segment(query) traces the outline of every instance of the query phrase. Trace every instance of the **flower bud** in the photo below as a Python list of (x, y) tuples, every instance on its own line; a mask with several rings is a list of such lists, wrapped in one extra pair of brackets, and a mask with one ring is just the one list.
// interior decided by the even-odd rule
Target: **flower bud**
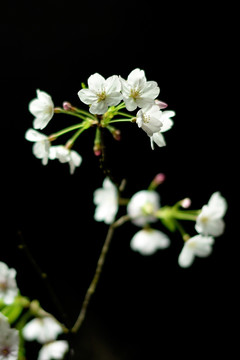
[(191, 205), (191, 199), (190, 198), (186, 198), (181, 201), (181, 206), (186, 209), (190, 207)]
[(157, 187), (158, 186), (164, 182), (166, 178), (165, 174), (161, 173), (160, 173), (156, 175), (152, 181), (149, 187), (149, 190), (155, 190)]
[(100, 144), (95, 144), (93, 150), (95, 156), (100, 156), (102, 154), (102, 150), (101, 149)]
[(75, 109), (71, 104), (71, 103), (66, 101), (64, 102), (63, 103), (63, 109), (67, 111), (75, 111)]
[(166, 103), (161, 101), (157, 99), (155, 100), (155, 104), (159, 106), (160, 109), (164, 109), (168, 107), (168, 103), (167, 105)]

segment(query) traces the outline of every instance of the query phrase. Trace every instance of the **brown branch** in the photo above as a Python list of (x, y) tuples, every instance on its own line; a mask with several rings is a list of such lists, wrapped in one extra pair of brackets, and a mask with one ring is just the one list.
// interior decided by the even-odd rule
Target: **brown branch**
[(71, 332), (76, 333), (79, 329), (84, 321), (89, 304), (91, 298), (94, 293), (100, 277), (105, 260), (115, 229), (120, 226), (127, 221), (131, 220), (130, 219), (128, 215), (125, 215), (120, 218), (109, 226), (109, 227), (105, 241), (102, 248), (100, 256), (98, 260), (97, 265), (94, 276), (86, 293), (85, 296), (80, 312), (76, 321), (74, 325), (71, 330)]

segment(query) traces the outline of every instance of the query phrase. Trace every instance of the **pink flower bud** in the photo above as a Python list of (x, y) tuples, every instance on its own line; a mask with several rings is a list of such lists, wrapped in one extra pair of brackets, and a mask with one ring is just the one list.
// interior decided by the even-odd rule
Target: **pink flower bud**
[(100, 156), (102, 153), (101, 147), (100, 146), (96, 144), (97, 145), (94, 145), (93, 151), (95, 156)]
[(187, 207), (188, 209), (191, 205), (191, 199), (190, 198), (186, 198), (181, 201), (181, 206), (186, 209)]
[(63, 101), (63, 109), (67, 111), (71, 110), (72, 108), (72, 106), (70, 102), (65, 101), (64, 103)]
[(159, 106), (160, 109), (164, 109), (168, 107), (168, 103), (167, 105), (166, 103), (161, 101), (157, 99), (155, 100), (155, 104)]
[(153, 181), (154, 181), (155, 184), (158, 185), (162, 184), (165, 180), (166, 178), (165, 174), (161, 173), (160, 173), (156, 175)]

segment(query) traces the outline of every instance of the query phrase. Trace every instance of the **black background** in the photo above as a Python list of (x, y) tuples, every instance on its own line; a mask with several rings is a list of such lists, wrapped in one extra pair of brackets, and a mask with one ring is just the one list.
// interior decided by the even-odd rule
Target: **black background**
[[(143, 257), (129, 249), (129, 241), (137, 229), (131, 223), (116, 231), (97, 290), (91, 302), (86, 319), (76, 338), (75, 359), (122, 360), (170, 358), (174, 354), (185, 356), (228, 354), (233, 348), (233, 325), (237, 315), (236, 305), (237, 271), (237, 223), (236, 208), (238, 191), (234, 181), (238, 179), (237, 132), (237, 113), (232, 90), (237, 77), (234, 68), (234, 8), (209, 7), (202, 5), (187, 6), (161, 2), (157, 4), (133, 2), (101, 2), (75, 5), (68, 2), (59, 1), (44, 3), (10, 3), (2, 10), (1, 31), (1, 146), (2, 212), (1, 260), (18, 270), (18, 286), (24, 295), (39, 299), (44, 308), (59, 317), (46, 291), (24, 255), (17, 247), (17, 231), (21, 230), (31, 251), (43, 270), (47, 273), (73, 325), (93, 272), (107, 229), (106, 225), (93, 222), (94, 207), (92, 201), (92, 192), (101, 185), (104, 177), (92, 152), (94, 133), (90, 131), (79, 138), (75, 148), (83, 156), (83, 163), (71, 177), (68, 166), (54, 161), (45, 167), (32, 155), (31, 144), (24, 139), (25, 131), (32, 126), (33, 117), (28, 111), (28, 102), (35, 97), (37, 87), (50, 94), (56, 107), (66, 100), (80, 107), (77, 92), (91, 74), (98, 72), (105, 77), (118, 74), (125, 78), (136, 67), (144, 69), (148, 80), (157, 80), (161, 90), (159, 98), (167, 103), (176, 113), (173, 129), (164, 135), (168, 146), (151, 151), (147, 135), (132, 124), (121, 125), (122, 142), (114, 142), (110, 136), (106, 137), (109, 164), (117, 181), (126, 178), (125, 196), (130, 197), (134, 192), (146, 188), (155, 174), (165, 172), (167, 180), (159, 189), (162, 205), (172, 204), (186, 196), (192, 198), (192, 207), (197, 209), (207, 202), (213, 192), (220, 191), (229, 204), (224, 235), (216, 239), (213, 254), (206, 259), (197, 259), (190, 269), (181, 269), (176, 262), (182, 246), (180, 237), (173, 234), (171, 247), (150, 257)], [(43, 132), (49, 134), (74, 123), (74, 119), (57, 114)], [(29, 350), (36, 357), (36, 351), (32, 346)]]

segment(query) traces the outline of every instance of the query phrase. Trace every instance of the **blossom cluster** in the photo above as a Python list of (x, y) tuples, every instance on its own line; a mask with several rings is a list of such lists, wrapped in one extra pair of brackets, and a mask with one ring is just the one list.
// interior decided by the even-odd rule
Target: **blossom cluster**
[[(39, 351), (38, 360), (63, 359), (64, 355), (68, 350), (68, 343), (64, 340), (57, 340), (57, 338), (63, 331), (59, 323), (49, 314), (37, 314), (36, 305), (35, 310), (31, 310), (32, 305), (27, 299), (21, 296), (16, 281), (16, 270), (8, 267), (5, 263), (0, 262), (0, 360), (16, 360), (19, 358), (20, 346), (20, 336), (21, 338), (22, 347), (24, 341), (36, 341), (42, 345)], [(18, 317), (26, 306), (29, 308), (28, 312), (29, 316)], [(16, 320), (19, 320), (18, 324), (20, 324), (17, 329), (11, 327), (10, 323), (16, 322)], [(32, 320), (28, 321), (28, 320), (30, 315)]]
[[(170, 246), (171, 241), (168, 235), (157, 229), (153, 228), (151, 224), (156, 223), (160, 219), (165, 226), (170, 224), (170, 229), (178, 224), (183, 236), (184, 244), (181, 252), (178, 258), (178, 264), (182, 267), (187, 267), (191, 266), (194, 260), (195, 256), (201, 257), (205, 257), (211, 254), (214, 242), (214, 238), (223, 234), (225, 226), (223, 218), (227, 209), (227, 203), (224, 197), (218, 192), (213, 193), (209, 200), (208, 204), (204, 205), (201, 210), (183, 211), (179, 207), (186, 208), (190, 206), (191, 200), (187, 198), (179, 202), (173, 207), (161, 207), (159, 193), (154, 190), (140, 190), (132, 196), (127, 205), (127, 213), (132, 223), (138, 227), (142, 227), (131, 239), (130, 246), (132, 250), (137, 251), (143, 255), (149, 255), (153, 254), (159, 249), (164, 249)], [(118, 193), (116, 187), (109, 178), (105, 178), (103, 182), (103, 187), (95, 190), (93, 200), (96, 207), (94, 217), (96, 221), (104, 221), (107, 225), (114, 221), (119, 209)], [(179, 218), (183, 220), (195, 220), (195, 229), (198, 234), (192, 237), (185, 233), (178, 223)]]
[[(156, 81), (147, 81), (144, 71), (137, 68), (131, 72), (126, 80), (120, 76), (114, 75), (106, 79), (102, 75), (95, 73), (88, 78), (88, 88), (84, 87), (78, 93), (79, 99), (85, 104), (89, 105), (89, 112), (74, 107), (68, 102), (63, 102), (63, 108), (55, 107), (51, 96), (45, 92), (38, 89), (36, 98), (29, 103), (29, 111), (34, 117), (33, 124), (33, 128), (27, 130), (25, 137), (28, 141), (33, 142), (33, 154), (38, 158), (42, 160), (42, 164), (45, 165), (51, 160), (57, 159), (62, 163), (69, 163), (70, 169), (70, 173), (73, 174), (76, 167), (80, 166), (82, 162), (82, 157), (78, 152), (72, 149), (74, 143), (81, 133), (91, 127), (106, 128), (110, 131), (115, 139), (120, 139), (119, 135), (120, 131), (112, 126), (112, 123), (126, 121), (135, 123), (146, 132), (150, 139), (151, 148), (154, 149), (154, 143), (160, 147), (167, 145), (162, 134), (172, 128), (173, 122), (171, 118), (175, 115), (174, 111), (163, 110), (167, 107), (167, 104), (157, 99), (160, 89)], [(53, 117), (55, 113), (64, 113), (81, 119), (81, 123), (48, 136), (39, 131), (45, 128)], [(77, 130), (76, 134), (64, 145), (51, 145), (60, 136), (74, 130)], [(101, 154), (101, 149), (99, 137), (96, 132), (94, 151), (96, 155)], [(130, 112), (138, 109), (135, 116), (122, 112), (125, 107)], [(121, 114), (122, 118), (113, 119)]]

